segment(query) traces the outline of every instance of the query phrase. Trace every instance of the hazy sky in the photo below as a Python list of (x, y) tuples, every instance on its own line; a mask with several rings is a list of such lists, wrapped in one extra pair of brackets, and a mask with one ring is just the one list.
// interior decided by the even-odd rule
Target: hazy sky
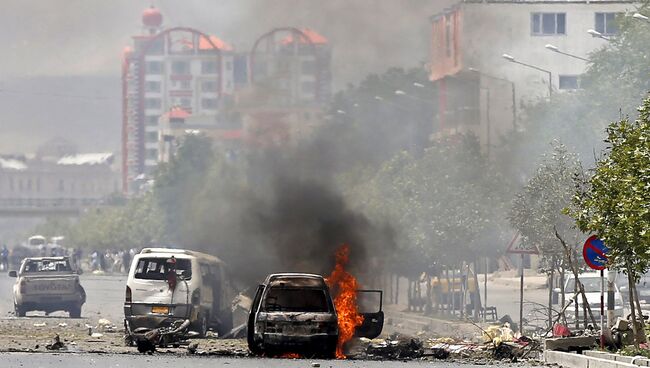
[(342, 88), (348, 82), (355, 82), (372, 72), (380, 72), (391, 66), (414, 67), (426, 61), (430, 31), (428, 17), (455, 1), (451, 0), (164, 0), (153, 1), (127, 0), (2, 0), (0, 43), (5, 47), (0, 63), (0, 109), (5, 112), (0, 120), (4, 132), (0, 136), (0, 153), (33, 151), (40, 142), (57, 135), (77, 142), (82, 150), (119, 150), (120, 94), (119, 80), (121, 51), (130, 41), (130, 36), (142, 33), (141, 11), (152, 4), (162, 10), (165, 26), (190, 26), (222, 38), (240, 50), (248, 50), (258, 36), (277, 26), (311, 27), (329, 38), (333, 46), (333, 73), (336, 88)]

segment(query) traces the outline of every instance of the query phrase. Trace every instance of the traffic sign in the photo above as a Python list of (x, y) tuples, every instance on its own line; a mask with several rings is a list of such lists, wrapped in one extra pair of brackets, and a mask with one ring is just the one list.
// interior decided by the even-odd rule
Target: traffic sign
[(607, 255), (608, 249), (603, 242), (594, 235), (591, 235), (586, 241), (583, 247), (583, 257), (587, 265), (591, 268), (595, 270), (603, 270), (606, 268), (607, 260)]
[(507, 249), (506, 252), (508, 254), (539, 254), (539, 249), (538, 251), (537, 247), (533, 246), (533, 249), (528, 249), (522, 248), (522, 246), (521, 242), (517, 243), (516, 242), (519, 237), (519, 233), (516, 233), (515, 235), (509, 244)]

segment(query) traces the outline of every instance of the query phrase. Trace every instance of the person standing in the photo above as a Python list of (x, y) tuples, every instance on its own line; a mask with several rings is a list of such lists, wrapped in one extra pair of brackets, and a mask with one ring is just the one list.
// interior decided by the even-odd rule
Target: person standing
[(0, 253), (0, 266), (2, 269), (2, 271), (7, 271), (9, 267), (9, 251), (6, 245), (7, 244), (4, 244)]

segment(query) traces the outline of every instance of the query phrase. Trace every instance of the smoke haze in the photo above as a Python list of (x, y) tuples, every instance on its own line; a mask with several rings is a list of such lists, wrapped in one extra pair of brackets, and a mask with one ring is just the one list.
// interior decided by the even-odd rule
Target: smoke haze
[[(84, 151), (116, 151), (119, 147), (120, 121), (120, 57), (122, 49), (131, 42), (130, 37), (142, 33), (140, 17), (142, 10), (152, 4), (162, 9), (165, 26), (190, 26), (218, 36), (231, 43), (239, 50), (249, 50), (255, 39), (272, 28), (287, 25), (313, 28), (328, 38), (333, 44), (333, 73), (335, 90), (342, 88), (348, 83), (355, 83), (370, 73), (383, 71), (390, 66), (419, 66), (427, 60), (430, 31), (428, 17), (454, 2), (450, 0), (346, 0), (314, 1), (284, 0), (152, 1), (115, 0), (111, 1), (59, 0), (53, 1), (25, 0), (6, 0), (0, 15), (4, 30), (0, 35), (0, 42), (11, 57), (0, 58), (0, 70), (4, 71), (0, 84), (0, 109), (5, 113), (0, 122), (5, 131), (12, 133), (0, 135), (0, 153), (33, 151), (47, 138), (66, 132), (64, 137), (74, 142)], [(67, 95), (83, 95), (87, 98), (71, 98)]]

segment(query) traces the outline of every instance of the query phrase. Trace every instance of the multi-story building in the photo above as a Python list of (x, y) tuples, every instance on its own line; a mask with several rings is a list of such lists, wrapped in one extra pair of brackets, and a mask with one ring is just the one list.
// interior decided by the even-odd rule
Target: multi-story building
[(191, 28), (182, 27), (162, 28), (162, 14), (155, 7), (144, 10), (142, 18), (144, 33), (133, 37), (133, 46), (126, 49), (123, 58), (123, 89), (122, 184), (124, 193), (137, 192), (136, 182), (146, 179), (158, 162), (170, 158), (170, 139), (175, 139), (186, 130), (200, 130), (216, 139), (223, 138), (226, 146), (237, 144), (285, 144), (288, 139), (297, 139), (306, 136), (320, 118), (322, 108), (331, 96), (331, 49), (326, 38), (311, 29), (283, 28), (274, 29), (258, 38), (250, 52), (235, 52), (230, 45), (216, 37)]
[(142, 18), (145, 34), (133, 36), (133, 46), (125, 50), (123, 58), (123, 124), (122, 149), (123, 191), (128, 192), (134, 191), (132, 185), (136, 178), (149, 174), (158, 163), (159, 151), (159, 118), (174, 107), (179, 107), (192, 114), (217, 116), (222, 108), (233, 101), (233, 93), (237, 85), (246, 82), (246, 59), (240, 55), (236, 55), (230, 45), (214, 36), (187, 27), (162, 28), (162, 14), (153, 7), (144, 11)]
[(309, 135), (314, 126), (321, 120), (322, 109), (331, 97), (331, 46), (326, 38), (312, 29), (286, 27), (274, 29), (259, 37), (252, 49), (249, 57), (250, 73), (249, 77), (250, 85), (239, 93), (237, 109), (241, 114), (246, 140), (249, 144), (263, 145), (284, 144), (297, 141)]
[[(615, 37), (617, 32), (616, 17), (635, 11), (637, 1), (595, 0), (465, 0), (430, 18), (432, 26), (430, 76), (438, 91), (439, 112), (436, 123), (439, 133), (472, 131), (479, 137), (483, 146), (488, 149), (502, 136), (516, 127), (518, 110), (522, 104), (546, 98), (552, 93), (563, 93), (580, 88), (580, 75), (585, 72), (589, 53), (605, 45), (608, 37)], [(574, 56), (557, 53), (557, 50)]]

